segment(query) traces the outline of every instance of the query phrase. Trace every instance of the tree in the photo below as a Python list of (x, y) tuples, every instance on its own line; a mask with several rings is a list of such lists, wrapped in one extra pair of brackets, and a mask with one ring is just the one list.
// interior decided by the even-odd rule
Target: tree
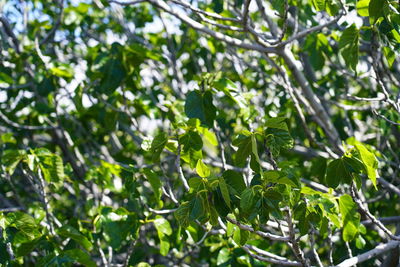
[(355, 266), (399, 266), (399, 191), (400, 141), (400, 63), (397, 57), (400, 38), (400, 6), (398, 2), (385, 0), (242, 0), (228, 1), (140, 0), (46, 1), (4, 1), (0, 6), (1, 43), (0, 96), (0, 266), (73, 266), (189, 266)]

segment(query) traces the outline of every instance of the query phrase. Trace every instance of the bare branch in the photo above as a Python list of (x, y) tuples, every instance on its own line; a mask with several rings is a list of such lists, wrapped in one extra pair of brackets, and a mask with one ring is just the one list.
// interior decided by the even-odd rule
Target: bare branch
[[(255, 247), (247, 245), (241, 247), (252, 257), (256, 259), (261, 261), (270, 263), (274, 264), (278, 264), (284, 266), (303, 266), (300, 262), (290, 261), (285, 258), (281, 257), (279, 258), (284, 258), (282, 259), (277, 259), (269, 256), (269, 258), (264, 257), (262, 257), (267, 255), (271, 255), (272, 254), (271, 253), (257, 249), (257, 251), (256, 252), (262, 255), (264, 255), (262, 256), (260, 256), (250, 251), (256, 249)], [(272, 255), (279, 257), (273, 254)]]
[(249, 8), (251, 1), (252, 0), (245, 0), (245, 2), (243, 8), (243, 13), (242, 11), (243, 15), (242, 20), (243, 28), (246, 29), (247, 29), (248, 25), (249, 15)]
[(22, 125), (12, 121), (11, 120), (7, 118), (7, 116), (0, 111), (0, 119), (1, 119), (7, 124), (12, 127), (19, 129), (26, 130), (33, 130), (31, 131), (38, 130), (53, 130), (57, 128), (58, 127), (52, 126), (34, 126)]
[(302, 266), (306, 266), (305, 267), (309, 266), (309, 264), (308, 260), (305, 259), (303, 251), (302, 251), (298, 242), (296, 239), (295, 234), (295, 230), (293, 224), (292, 214), (290, 209), (289, 207), (286, 211), (286, 220), (288, 224), (289, 234), (289, 238), (291, 245), (291, 247), (297, 259), (301, 262)]
[(354, 185), (351, 185), (350, 188), (351, 195), (353, 199), (356, 203), (359, 209), (376, 225), (387, 235), (392, 239), (395, 240), (400, 240), (400, 237), (395, 235), (388, 229), (373, 215), (369, 212), (367, 208), (365, 208), (361, 202), (361, 201), (357, 196), (355, 190)]
[(332, 25), (338, 21), (342, 16), (344, 14), (340, 13), (337, 17), (330, 21), (324, 24), (312, 27), (300, 32), (297, 34), (282, 42), (276, 45), (279, 47), (282, 47), (294, 41), (302, 38), (310, 34), (321, 30)]
[(218, 20), (235, 22), (240, 23), (240, 19), (234, 18), (230, 18), (222, 16), (218, 14), (205, 11), (201, 9), (195, 7), (189, 3), (185, 1), (181, 0), (170, 0), (174, 3), (182, 6), (186, 8), (188, 8), (192, 11), (198, 14), (201, 14)]
[(64, 4), (64, 0), (59, 0), (60, 2), (60, 11), (57, 20), (52, 28), (44, 38), (40, 41), (40, 45), (43, 45), (47, 43), (52, 38), (59, 27), (60, 27), (63, 16)]
[(256, 230), (255, 231), (252, 227), (241, 223), (232, 218), (228, 217), (226, 217), (227, 220), (232, 223), (236, 225), (241, 229), (244, 230), (249, 231), (258, 235), (265, 238), (276, 241), (282, 241), (287, 242), (290, 240), (289, 237), (285, 237), (276, 235), (269, 233), (264, 232)]
[(125, 2), (123, 2), (115, 0), (109, 0), (109, 3), (114, 3), (122, 6), (126, 6), (133, 5), (141, 3), (146, 2), (146, 0), (140, 0)]
[(386, 188), (397, 194), (399, 197), (400, 195), (400, 189), (392, 184), (385, 180), (384, 178), (380, 177), (380, 178), (376, 180)]
[(224, 34), (220, 32), (214, 31), (198, 22), (192, 19), (185, 14), (181, 13), (167, 5), (164, 1), (160, 0), (146, 0), (149, 2), (167, 12), (186, 23), (191, 27), (199, 31), (207, 34), (217, 39), (226, 43), (246, 49), (253, 50), (266, 53), (277, 53), (275, 48), (260, 46), (262, 45), (256, 44), (248, 43), (230, 36)]
[(349, 267), (376, 257), (390, 250), (399, 246), (400, 245), (400, 241), (395, 241), (393, 240), (385, 244), (380, 244), (378, 245), (373, 249), (357, 256), (355, 256), (345, 260), (336, 266), (337, 267)]
[[(376, 218), (383, 224), (395, 224), (400, 222), (400, 216), (390, 216), (392, 217), (388, 217)], [(360, 222), (364, 225), (370, 225), (375, 223), (371, 220), (367, 220)]]
[(187, 192), (188, 190), (189, 192), (190, 188), (186, 179), (183, 172), (180, 161), (181, 157), (180, 152), (181, 154), (181, 147), (179, 142), (178, 141), (177, 156), (175, 162), (175, 166), (178, 172), (178, 175), (183, 184), (183, 185)]
[(7, 35), (11, 38), (15, 49), (18, 54), (22, 53), (21, 52), (20, 43), (16, 36), (12, 30), (12, 29), (8, 21), (5, 17), (1, 16), (0, 17), (0, 21), (3, 25), (5, 31)]

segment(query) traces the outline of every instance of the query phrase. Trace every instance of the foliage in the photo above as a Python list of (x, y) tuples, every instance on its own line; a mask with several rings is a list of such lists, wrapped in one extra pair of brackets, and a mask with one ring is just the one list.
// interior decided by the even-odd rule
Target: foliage
[(400, 79), (398, 53), (400, 38), (400, 7), (398, 2), (385, 0), (287, 0), (199, 1), (191, 3), (179, 0), (115, 1), (98, 0), (88, 1), (59, 0), (50, 2), (37, 0), (19, 1), (0, 1), (1, 50), (0, 83), (0, 266), (263, 266), (270, 264), (281, 266), (303, 266), (354, 265), (348, 259), (354, 256), (365, 266), (398, 266), (399, 213)]

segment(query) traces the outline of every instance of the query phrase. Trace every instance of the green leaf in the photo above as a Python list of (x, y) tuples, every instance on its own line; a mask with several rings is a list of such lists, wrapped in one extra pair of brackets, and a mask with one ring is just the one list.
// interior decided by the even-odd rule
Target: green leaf
[(36, 247), (40, 246), (40, 244), (46, 239), (42, 236), (40, 237), (35, 239), (31, 241), (21, 243), (17, 248), (16, 251), (16, 256), (19, 257), (23, 257), (27, 255), (33, 251)]
[(365, 247), (366, 243), (365, 239), (360, 235), (357, 235), (356, 242), (356, 247), (359, 249), (363, 249)]
[(119, 208), (115, 210), (109, 207), (102, 207), (100, 217), (96, 225), (97, 228), (101, 228), (102, 230), (103, 237), (108, 244), (114, 249), (119, 249), (123, 243), (128, 237), (131, 234), (136, 234), (138, 227), (138, 220), (136, 214), (130, 212), (123, 208)]
[(344, 160), (342, 159), (335, 159), (328, 164), (327, 168), (326, 179), (326, 183), (329, 187), (334, 188), (336, 188), (341, 182), (346, 181), (351, 181), (353, 177)]
[(356, 235), (357, 235), (360, 223), (360, 215), (357, 211), (357, 206), (354, 202), (350, 195), (344, 194), (339, 199), (339, 207), (342, 218), (343, 232), (343, 239), (345, 242), (349, 242), (353, 240)]
[(202, 179), (199, 177), (193, 177), (188, 180), (189, 187), (193, 189), (194, 191), (198, 191), (200, 190), (200, 186), (203, 185), (203, 179)]
[(269, 128), (265, 131), (266, 139), (266, 144), (269, 149), (274, 157), (279, 156), (281, 150), (284, 149), (289, 149), (293, 147), (293, 140), (288, 131), (280, 129), (274, 128)]
[(247, 159), (251, 153), (252, 151), (252, 141), (251, 136), (249, 136), (247, 137), (241, 138), (241, 139), (234, 144), (234, 145), (238, 146), (238, 149), (235, 154), (235, 162), (240, 166), (244, 165), (246, 163)]
[(5, 73), (0, 71), (0, 82), (2, 83), (13, 84), (14, 82), (14, 80), (9, 75)]
[(36, 266), (41, 267), (60, 266), (70, 265), (76, 261), (68, 256), (66, 256), (61, 254), (57, 256), (54, 252), (52, 252), (43, 257), (37, 262)]
[(384, 46), (386, 47), (383, 47), (384, 54), (390, 68), (392, 67), (394, 62), (396, 59), (396, 54), (391, 48)]
[(45, 97), (52, 93), (56, 91), (57, 86), (56, 79), (57, 78), (52, 75), (47, 76), (49, 77), (44, 77), (42, 81), (39, 84), (37, 89), (39, 94), (40, 95), (44, 97)]
[(230, 191), (235, 195), (240, 195), (246, 189), (246, 185), (244, 181), (243, 175), (241, 173), (231, 170), (226, 170), (222, 175), (226, 183), (231, 189)]
[(230, 260), (231, 256), (228, 248), (222, 248), (219, 252), (217, 258), (217, 266), (223, 266), (227, 265)]
[(221, 13), (223, 10), (223, 5), (224, 1), (222, 0), (212, 0), (213, 6), (213, 8), (214, 12), (219, 13)]
[(355, 147), (357, 150), (359, 154), (361, 160), (365, 167), (367, 174), (369, 178), (372, 182), (375, 188), (377, 188), (376, 185), (376, 175), (378, 164), (378, 162), (374, 154), (368, 150), (365, 146), (358, 142), (356, 144), (355, 142)]
[(238, 105), (240, 109), (240, 114), (238, 115), (243, 116), (243, 117), (246, 121), (249, 117), (250, 115), (250, 108), (248, 102), (243, 96), (240, 91), (237, 87), (235, 83), (228, 79), (224, 77), (214, 82), (214, 88), (219, 91), (223, 92)]
[(70, 238), (75, 241), (88, 251), (92, 250), (93, 247), (90, 241), (82, 234), (77, 230), (71, 226), (70, 225), (66, 225), (56, 230), (58, 234), (60, 237)]
[(97, 266), (95, 262), (91, 259), (89, 255), (81, 250), (77, 249), (71, 249), (63, 252), (62, 254), (72, 259), (76, 262), (88, 267), (93, 267)]
[(345, 29), (342, 34), (339, 41), (339, 47), (341, 51), (341, 53), (345, 61), (346, 65), (350, 68), (355, 71), (358, 63), (359, 43), (359, 31), (354, 23), (352, 25)]
[(161, 190), (162, 184), (159, 177), (155, 172), (148, 168), (144, 168), (146, 169), (143, 169), (143, 173), (149, 182), (154, 192), (156, 199), (160, 200), (161, 196)]
[(160, 160), (160, 155), (168, 141), (168, 137), (167, 133), (161, 132), (153, 139), (153, 140), (151, 144), (150, 151), (152, 154), (152, 158), (153, 162), (159, 162)]
[(8, 144), (6, 143), (16, 144), (17, 142), (12, 133), (5, 133), (0, 135), (0, 144)]
[(277, 117), (273, 118), (270, 118), (266, 120), (265, 125), (266, 127), (271, 128), (280, 129), (288, 132), (289, 131), (286, 123), (286, 118), (282, 117)]
[(369, 16), (369, 10), (370, 0), (358, 0), (356, 5), (357, 11), (357, 13), (361, 16), (365, 16), (365, 17)]
[(190, 166), (190, 168), (195, 168), (198, 160), (203, 158), (202, 151), (203, 150), (197, 150), (197, 151), (193, 149), (189, 149), (188, 151), (184, 151), (181, 155), (181, 159), (188, 163)]
[(63, 66), (58, 66), (60, 67), (56, 67), (50, 68), (50, 72), (55, 76), (60, 77), (69, 78), (73, 77), (74, 74), (72, 70), (70, 69), (68, 69)]
[(197, 132), (192, 131), (188, 131), (187, 133), (180, 137), (180, 142), (183, 146), (183, 151), (186, 152), (192, 149), (197, 151), (202, 149), (203, 145), (203, 142), (200, 136)]
[(170, 247), (170, 243), (167, 237), (165, 236), (169, 236), (172, 234), (172, 230), (170, 225), (168, 221), (162, 217), (158, 215), (154, 221), (154, 224), (158, 234), (159, 240), (160, 238), (160, 254), (164, 256), (168, 254)]
[(111, 58), (113, 59), (108, 60), (106, 64), (101, 68), (102, 76), (101, 75), (102, 78), (99, 85), (99, 90), (104, 93), (108, 95), (112, 94), (121, 84), (125, 78), (126, 74), (125, 70), (122, 63), (120, 59), (115, 58)]
[(230, 197), (228, 188), (226, 183), (223, 177), (219, 177), (219, 187), (221, 191), (222, 195), (223, 198), (228, 207), (231, 208)]
[(317, 177), (323, 184), (324, 182), (327, 166), (327, 161), (325, 158), (321, 157), (317, 157), (311, 161), (312, 165), (310, 171), (311, 175)]
[(19, 230), (21, 234), (29, 240), (31, 241), (37, 238), (41, 235), (39, 231), (38, 232), (38, 227), (34, 219), (34, 218), (27, 214), (22, 212), (15, 212), (7, 214), (6, 219), (6, 223), (8, 227), (14, 227)]
[(306, 186), (304, 186), (301, 188), (301, 192), (302, 194), (311, 195), (318, 195), (322, 194), (322, 193), (311, 188)]
[(190, 208), (190, 204), (189, 202), (185, 202), (181, 204), (175, 212), (174, 214), (178, 222), (181, 226), (185, 228), (189, 226), (189, 220)]
[(1, 160), (2, 162), (2, 164), (4, 164), (6, 168), (6, 171), (11, 175), (13, 174), (16, 168), (20, 161), (24, 159), (26, 156), (26, 151), (22, 150), (7, 150), (3, 152), (3, 155)]
[(160, 216), (156, 216), (156, 218), (153, 222), (157, 230), (165, 235), (170, 236), (172, 233), (172, 229), (169, 222), (164, 218)]
[(212, 132), (206, 128), (200, 127), (201, 126), (197, 127), (198, 131), (201, 133), (205, 141), (209, 142), (210, 144), (214, 146), (218, 146), (218, 141), (215, 133), (213, 132)]
[(214, 226), (215, 226), (219, 225), (219, 221), (218, 220), (219, 216), (217, 211), (215, 207), (214, 206), (210, 206), (210, 224)]
[(378, 19), (384, 15), (384, 7), (388, 5), (387, 1), (385, 0), (370, 0), (368, 11), (369, 15), (370, 23), (372, 25), (376, 23)]
[(43, 173), (44, 179), (48, 182), (58, 182), (64, 180), (64, 166), (62, 160), (58, 155), (52, 154), (49, 156), (40, 156), (38, 157), (40, 162), (39, 166)]
[(197, 118), (205, 125), (211, 128), (213, 127), (213, 122), (216, 116), (216, 109), (212, 102), (212, 94), (210, 91), (206, 91), (203, 95), (200, 91), (196, 90), (190, 92), (187, 97), (185, 104), (185, 112), (188, 118)]
[(235, 227), (235, 230), (233, 235), (233, 239), (235, 242), (236, 243), (240, 245), (245, 245), (250, 235), (250, 232), (248, 231), (243, 230), (238, 227)]
[(325, 0), (312, 0), (313, 5), (316, 10), (319, 11), (325, 10)]
[(201, 177), (205, 178), (211, 175), (209, 174), (211, 173), (209, 168), (204, 164), (202, 160), (198, 160), (197, 162), (196, 169), (197, 174)]
[(273, 8), (274, 9), (282, 16), (284, 12), (285, 8), (285, 4), (284, 1), (278, 0), (272, 0), (270, 1)]
[(246, 214), (250, 213), (253, 208), (255, 204), (255, 195), (252, 189), (253, 188), (247, 188), (241, 193), (240, 207)]
[(169, 252), (170, 248), (170, 243), (167, 237), (163, 235), (161, 236), (159, 236), (160, 240), (160, 254), (164, 256), (167, 256)]
[[(254, 134), (252, 134), (251, 137), (252, 148), (252, 152), (258, 164), (261, 165), (261, 163), (258, 153), (257, 142), (256, 138)], [(260, 168), (261, 170), (261, 167)]]
[(190, 202), (190, 212), (189, 217), (191, 220), (195, 220), (198, 219), (203, 216), (205, 211), (204, 210), (203, 200), (201, 196), (195, 196)]

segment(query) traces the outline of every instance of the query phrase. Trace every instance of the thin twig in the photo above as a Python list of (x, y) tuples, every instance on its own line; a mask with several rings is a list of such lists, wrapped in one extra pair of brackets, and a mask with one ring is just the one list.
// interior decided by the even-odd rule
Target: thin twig
[(300, 262), (296, 262), (287, 260), (280, 260), (272, 258), (268, 258), (261, 256), (258, 255), (252, 252), (251, 251), (248, 246), (242, 246), (243, 249), (252, 257), (256, 259), (261, 261), (284, 266), (303, 266)]
[(227, 220), (232, 223), (236, 225), (241, 229), (244, 230), (249, 231), (258, 235), (265, 238), (276, 241), (282, 241), (287, 242), (291, 239), (288, 237), (279, 236), (274, 234), (264, 232), (257, 230), (255, 230), (250, 226), (243, 224), (232, 218), (228, 217), (226, 217)]

